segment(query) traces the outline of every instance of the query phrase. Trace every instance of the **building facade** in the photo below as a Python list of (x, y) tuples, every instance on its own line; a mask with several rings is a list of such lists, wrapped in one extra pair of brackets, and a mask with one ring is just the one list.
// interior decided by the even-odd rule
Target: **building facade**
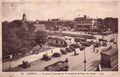
[(36, 24), (34, 24), (35, 28), (35, 32), (36, 32), (40, 30), (45, 30), (46, 28), (45, 24), (34, 23)]
[(83, 16), (85, 17), (78, 17), (74, 19), (74, 25), (75, 31), (89, 31), (93, 29), (94, 27), (95, 20), (92, 18), (90, 18), (85, 15)]

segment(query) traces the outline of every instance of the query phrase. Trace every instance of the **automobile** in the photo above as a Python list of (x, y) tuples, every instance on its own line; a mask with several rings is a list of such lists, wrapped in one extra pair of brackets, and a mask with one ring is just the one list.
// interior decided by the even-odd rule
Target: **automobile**
[(46, 54), (44, 54), (41, 60), (43, 60), (47, 61), (51, 60), (51, 57)]
[(73, 50), (68, 47), (67, 47), (64, 49), (68, 52), (73, 52)]
[(115, 45), (117, 42), (114, 42)]
[(114, 38), (110, 39), (109, 43), (110, 42), (114, 42)]
[(73, 46), (69, 46), (69, 48), (73, 51), (75, 51), (75, 48)]
[(99, 41), (103, 41), (107, 42), (107, 40), (103, 39), (99, 39)]
[(107, 44), (108, 43), (104, 42), (103, 41), (102, 46), (107, 46)]
[(79, 48), (79, 44), (74, 43), (69, 46), (71, 46), (75, 48)]
[(101, 43), (96, 43), (92, 45), (95, 47), (100, 47), (101, 45)]
[(63, 50), (65, 49), (60, 49), (61, 54), (65, 55), (66, 53), (67, 55), (67, 51)]
[(85, 46), (81, 45), (79, 48), (81, 51), (85, 49)]
[(81, 35), (86, 39), (96, 39), (96, 37), (92, 35), (88, 34), (89, 35)]
[(95, 43), (92, 41), (87, 41), (86, 43), (90, 46)]
[(80, 44), (84, 45), (82, 46), (88, 47), (92, 45), (90, 42), (81, 42)]
[(21, 65), (18, 66), (21, 67), (25, 69), (32, 66), (30, 64), (28, 61), (23, 61)]
[(75, 51), (74, 52), (74, 55), (78, 55), (80, 54)]
[(52, 57), (61, 57), (61, 54), (57, 52), (53, 53)]
[(80, 42), (81, 39), (79, 37), (75, 37), (74, 40), (76, 42)]
[(86, 42), (87, 38), (82, 38), (81, 37), (80, 42)]

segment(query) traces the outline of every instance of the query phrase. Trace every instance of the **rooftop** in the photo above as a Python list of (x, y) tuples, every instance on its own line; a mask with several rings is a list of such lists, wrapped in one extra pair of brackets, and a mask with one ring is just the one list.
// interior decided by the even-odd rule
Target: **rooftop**
[(118, 53), (118, 52), (117, 48), (112, 48), (112, 49), (104, 51), (105, 52), (101, 52), (101, 54), (110, 55), (110, 56), (116, 53)]

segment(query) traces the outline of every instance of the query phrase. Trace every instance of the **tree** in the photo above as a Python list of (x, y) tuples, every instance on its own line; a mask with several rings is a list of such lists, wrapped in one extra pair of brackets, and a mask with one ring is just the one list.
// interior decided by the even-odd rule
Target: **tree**
[[(33, 46), (32, 44), (34, 41), (34, 40), (30, 38), (35, 36), (31, 35), (33, 34), (31, 30), (35, 29), (33, 28), (34, 29), (29, 29), (29, 27), (26, 31), (26, 27), (25, 29), (23, 22), (20, 20), (15, 20), (11, 22), (3, 22), (2, 25), (2, 45), (3, 51), (2, 49), (3, 53), (3, 57), (7, 55), (13, 54), (11, 55), (15, 54), (19, 53), (19, 52), (24, 54), (29, 52), (29, 50), (31, 50)], [(28, 24), (27, 22), (25, 26), (33, 26), (29, 24)]]
[(118, 32), (118, 18), (116, 18), (108, 17), (104, 19), (104, 23), (107, 29), (109, 28), (114, 32)]

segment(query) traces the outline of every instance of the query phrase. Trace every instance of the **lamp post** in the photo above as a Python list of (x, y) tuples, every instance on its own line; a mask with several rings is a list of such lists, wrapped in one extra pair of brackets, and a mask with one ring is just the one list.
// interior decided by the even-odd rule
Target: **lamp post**
[(9, 67), (9, 70), (11, 70), (11, 65), (12, 55), (10, 55)]
[(84, 71), (86, 71), (86, 52), (84, 48), (84, 62), (83, 60), (84, 64)]

